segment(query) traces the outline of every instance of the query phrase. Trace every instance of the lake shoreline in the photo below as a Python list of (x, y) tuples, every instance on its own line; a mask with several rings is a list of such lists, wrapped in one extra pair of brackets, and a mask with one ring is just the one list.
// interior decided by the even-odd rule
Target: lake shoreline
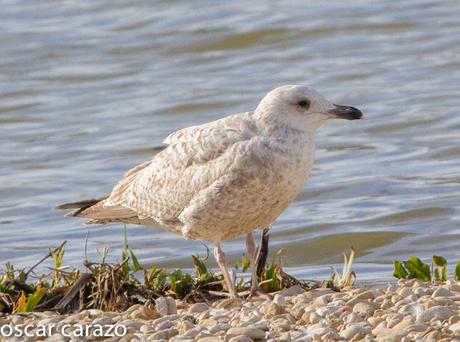
[[(415, 340), (460, 341), (460, 282), (427, 283), (412, 279), (389, 283), (385, 286), (368, 284), (351, 286), (337, 292), (327, 288), (319, 288), (307, 291), (296, 285), (271, 294), (272, 300), (257, 298), (250, 300), (223, 299), (210, 302), (187, 303), (182, 300), (165, 297), (158, 297), (153, 306), (137, 304), (122, 312), (108, 312), (92, 309), (65, 315), (60, 315), (54, 312), (12, 314), (0, 316), (0, 341), (36, 341), (38, 337), (33, 334), (41, 326), (54, 325), (53, 335), (39, 338), (46, 341), (70, 341), (72, 331), (78, 335), (80, 326), (89, 327), (90, 336), (75, 336), (73, 340), (81, 341), (89, 339), (112, 341), (187, 341), (214, 342), (223, 341), (240, 342), (263, 341), (359, 341), (411, 341)], [(31, 330), (33, 337), (6, 337), (10, 327), (28, 324), (33, 325), (36, 330)], [(112, 332), (124, 332), (123, 336), (99, 336), (100, 332), (106, 334), (111, 326)], [(102, 326), (102, 330), (97, 330), (98, 325)], [(60, 330), (65, 326), (64, 333)]]

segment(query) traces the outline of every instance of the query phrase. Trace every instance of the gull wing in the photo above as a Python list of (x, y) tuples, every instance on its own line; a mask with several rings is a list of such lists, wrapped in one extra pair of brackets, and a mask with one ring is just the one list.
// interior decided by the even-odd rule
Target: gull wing
[[(169, 230), (179, 232), (183, 224), (179, 218), (181, 213), (198, 193), (209, 186), (232, 169), (234, 162), (232, 151), (235, 145), (243, 145), (253, 137), (255, 128), (249, 113), (241, 113), (199, 126), (190, 127), (177, 131), (166, 138), (165, 143), (170, 144), (151, 160), (129, 171), (115, 187), (108, 198), (98, 204), (97, 211), (99, 220), (103, 220), (104, 209), (108, 213), (105, 219), (110, 220), (110, 212), (116, 213), (117, 220), (121, 220), (120, 215), (122, 208), (127, 209), (133, 222), (132, 213), (137, 214), (137, 220), (162, 226)], [(92, 217), (90, 208), (82, 212), (80, 216)]]

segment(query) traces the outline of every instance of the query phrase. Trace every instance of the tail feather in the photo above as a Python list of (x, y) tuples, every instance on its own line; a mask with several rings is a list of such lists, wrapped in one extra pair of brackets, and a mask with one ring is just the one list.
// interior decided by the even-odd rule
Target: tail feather
[(97, 223), (100, 224), (104, 224), (112, 222), (120, 222), (142, 224), (141, 220), (136, 212), (128, 208), (121, 206), (114, 206), (104, 207), (104, 201), (108, 196), (102, 198), (86, 200), (62, 204), (53, 209), (64, 210), (73, 209), (66, 214), (65, 216), (82, 217), (89, 219), (86, 223), (91, 224)]
[(67, 203), (60, 205), (57, 206), (53, 209), (58, 210), (60, 210), (75, 209), (66, 214), (66, 216), (77, 216), (82, 212), (87, 209), (95, 205), (101, 201), (105, 200), (108, 196), (107, 196), (97, 199), (84, 200), (82, 201)]

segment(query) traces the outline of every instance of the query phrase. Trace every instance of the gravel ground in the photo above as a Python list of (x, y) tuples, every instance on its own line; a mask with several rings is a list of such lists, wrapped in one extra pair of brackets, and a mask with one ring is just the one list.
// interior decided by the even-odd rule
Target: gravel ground
[[(272, 300), (255, 299), (248, 301), (225, 299), (208, 304), (204, 303), (189, 304), (170, 298), (158, 298), (154, 307), (135, 305), (123, 313), (88, 310), (72, 315), (58, 315), (54, 312), (19, 314), (0, 317), (0, 341), (139, 341), (216, 342), (220, 341), (237, 342), (266, 341), (416, 341), (460, 341), (460, 282), (447, 282), (443, 284), (429, 284), (411, 280), (378, 287), (354, 287), (338, 292), (327, 289), (317, 289), (306, 292), (296, 286), (277, 293)], [(28, 332), (30, 336), (5, 337), (16, 327), (21, 332), (25, 324), (32, 325)], [(54, 326), (49, 336), (39, 337), (39, 328)], [(117, 334), (125, 334), (121, 337), (99, 336), (103, 334)], [(85, 334), (87, 326), (89, 336), (76, 336)]]

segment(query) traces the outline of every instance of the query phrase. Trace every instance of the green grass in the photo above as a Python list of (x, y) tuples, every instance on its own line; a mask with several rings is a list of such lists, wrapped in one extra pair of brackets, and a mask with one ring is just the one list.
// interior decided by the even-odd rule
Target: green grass
[[(448, 277), (447, 272), (447, 259), (441, 256), (433, 255), (431, 262), (431, 268), (429, 264), (425, 263), (419, 258), (415, 256), (411, 256), (408, 260), (405, 261), (393, 260), (393, 276), (399, 279), (417, 279), (426, 282), (437, 281), (447, 281)], [(456, 265), (453, 275), (453, 279), (460, 282), (460, 260)]]

